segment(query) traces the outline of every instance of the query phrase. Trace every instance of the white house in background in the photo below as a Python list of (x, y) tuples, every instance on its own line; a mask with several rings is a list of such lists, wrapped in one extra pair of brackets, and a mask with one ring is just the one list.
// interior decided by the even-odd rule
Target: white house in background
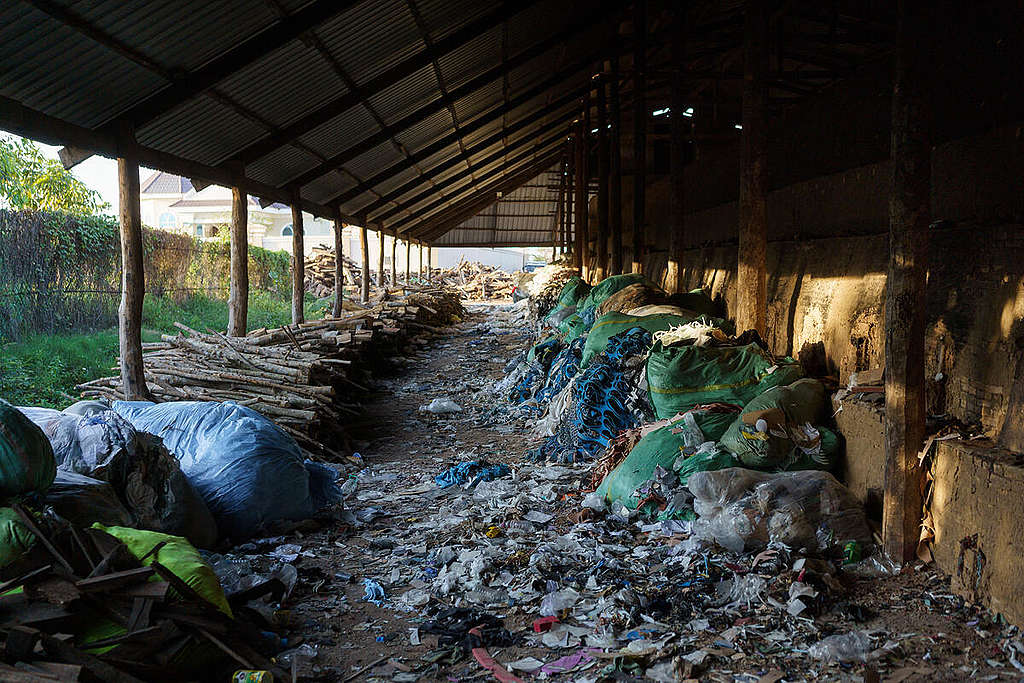
[[(187, 178), (157, 171), (144, 180), (140, 185), (142, 222), (146, 225), (160, 229), (193, 235), (202, 239), (216, 238), (220, 231), (229, 229), (231, 214), (231, 189), (211, 185), (198, 192)], [(277, 202), (262, 208), (253, 196), (248, 198), (248, 228), (249, 244), (273, 251), (283, 250), (292, 253), (292, 219), (290, 207)], [(332, 223), (303, 212), (304, 250), (308, 255), (316, 245), (333, 245)], [(349, 228), (344, 236), (346, 246), (353, 240), (358, 243), (355, 229)]]

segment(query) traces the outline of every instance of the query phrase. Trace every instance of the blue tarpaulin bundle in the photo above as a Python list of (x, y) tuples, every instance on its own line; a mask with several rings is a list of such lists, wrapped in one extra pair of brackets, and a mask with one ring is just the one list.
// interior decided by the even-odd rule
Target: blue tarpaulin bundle
[(475, 486), (481, 481), (490, 481), (510, 473), (509, 465), (501, 464), (491, 465), (475, 461), (466, 461), (452, 466), (435, 477), (435, 482), (444, 489), (454, 485), (460, 485), (472, 481), (471, 486)]
[(238, 540), (256, 535), (269, 521), (306, 519), (316, 512), (317, 508), (341, 500), (333, 496), (341, 492), (328, 481), (330, 474), (318, 466), (312, 474), (296, 441), (270, 420), (252, 409), (229, 402), (175, 402), (161, 403), (117, 401), (113, 405), (114, 410), (128, 420), (136, 429), (161, 436), (167, 449), (179, 460), (183, 472), (206, 503), (216, 520), (219, 534)]

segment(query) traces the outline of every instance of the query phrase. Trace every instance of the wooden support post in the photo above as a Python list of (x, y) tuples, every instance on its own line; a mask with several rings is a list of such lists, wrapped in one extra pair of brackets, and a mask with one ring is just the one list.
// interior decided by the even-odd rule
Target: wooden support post
[(392, 235), (391, 248), (391, 266), (390, 271), (391, 287), (398, 287), (397, 271), (397, 255), (398, 237), (397, 231)]
[(619, 61), (616, 53), (608, 64), (609, 82), (610, 153), (609, 168), (610, 179), (609, 192), (609, 227), (612, 242), (609, 269), (610, 276), (622, 273), (624, 255), (623, 251), (622, 218), (621, 204), (622, 198), (621, 147), (621, 112), (619, 86)]
[(406, 251), (406, 258), (405, 281), (407, 285), (410, 283), (411, 269), (411, 240), (407, 239), (405, 243)]
[(603, 280), (608, 274), (609, 193), (609, 165), (610, 159), (609, 140), (607, 128), (608, 123), (606, 89), (607, 77), (603, 75), (596, 80), (597, 93), (598, 162), (597, 166), (598, 186), (598, 215), (596, 241), (596, 257), (595, 261), (596, 281)]
[(423, 261), (424, 253), (424, 248), (422, 243), (418, 244), (419, 260), (419, 278), (422, 283), (424, 276), (424, 259)]
[(646, 82), (647, 0), (634, 0), (633, 30), (634, 44), (634, 103), (633, 122), (634, 144), (632, 264), (632, 273), (642, 273), (646, 247), (645, 225), (646, 221), (645, 211), (646, 173), (647, 162), (646, 157), (647, 146), (646, 131), (647, 127)]
[(151, 400), (145, 379), (141, 335), (143, 305), (145, 290), (143, 252), (143, 237), (140, 202), (139, 164), (134, 152), (134, 140), (126, 134), (123, 143), (124, 150), (118, 160), (120, 232), (122, 270), (121, 297), (119, 308), (119, 346), (122, 389), (127, 400)]
[(365, 304), (369, 301), (370, 291), (370, 269), (368, 241), (368, 231), (365, 218), (360, 220), (361, 225), (360, 232), (360, 243), (362, 256), (361, 267), (362, 265), (361, 278), (361, 302)]
[(344, 229), (347, 225), (342, 221), (340, 207), (334, 220), (334, 235), (335, 255), (336, 261), (334, 279), (335, 300), (332, 312), (334, 317), (339, 317), (343, 314), (344, 286), (343, 241)]
[(427, 264), (426, 277), (429, 282), (432, 275), (432, 266), (433, 268), (432, 259), (432, 246), (428, 245), (427, 248)]
[(584, 160), (585, 152), (585, 137), (583, 133), (584, 124), (582, 118), (576, 123), (576, 133), (574, 137), (574, 168), (575, 172), (574, 185), (574, 206), (575, 210), (574, 225), (574, 240), (573, 265), (580, 270), (580, 274), (585, 277), (584, 265), (584, 257), (586, 246), (585, 240), (586, 210), (586, 185)]
[(583, 181), (582, 183), (584, 200), (582, 204), (582, 217), (581, 230), (583, 237), (582, 261), (583, 265), (583, 278), (588, 281), (592, 281), (594, 267), (593, 254), (591, 247), (591, 227), (589, 223), (590, 187), (591, 168), (590, 159), (590, 141), (592, 126), (591, 111), (591, 93), (589, 89), (584, 95), (583, 122), (581, 139), (582, 143), (582, 157), (580, 163)]
[(900, 0), (892, 109), (891, 152), (893, 172), (889, 212), (889, 257), (885, 309), (885, 429), (886, 461), (883, 512), (883, 545), (890, 558), (899, 563), (913, 560), (918, 542), (922, 512), (922, 475), (917, 456), (925, 437), (925, 350), (927, 257), (931, 194), (931, 131), (932, 113), (930, 103), (931, 36), (929, 14), (935, 11), (928, 0)]
[(227, 334), (236, 337), (245, 336), (247, 327), (248, 287), (248, 236), (247, 229), (248, 195), (238, 187), (232, 187), (232, 210), (230, 242), (230, 272)]
[(556, 260), (558, 255), (558, 248), (560, 245), (564, 246), (566, 209), (566, 190), (567, 182), (566, 175), (567, 161), (564, 157), (559, 167), (559, 193), (555, 219), (552, 230), (552, 261)]
[(293, 198), (291, 209), (292, 217), (292, 321), (296, 325), (304, 322), (304, 231), (302, 211), (299, 197), (297, 192)]
[(686, 106), (684, 84), (684, 58), (685, 3), (679, 2), (673, 6), (673, 12), (671, 44), (671, 59), (673, 66), (670, 105), (671, 128), (670, 133), (670, 211), (671, 223), (665, 287), (670, 294), (682, 291), (682, 265), (684, 245), (684, 177), (686, 118), (682, 115)]
[(746, 6), (740, 173), (736, 323), (738, 331), (754, 329), (764, 337), (766, 332), (767, 171), (767, 87), (765, 76), (768, 60), (766, 0), (748, 0)]
[(378, 280), (378, 284), (382, 289), (387, 287), (384, 268), (385, 237), (383, 226), (382, 224), (378, 224), (379, 245), (378, 264), (378, 269), (377, 274)]
[(572, 128), (567, 143), (567, 156), (566, 197), (567, 201), (566, 210), (566, 253), (571, 256), (570, 263), (574, 268), (579, 268), (575, 254), (575, 205), (574, 201), (575, 193), (575, 148), (574, 144), (575, 128)]

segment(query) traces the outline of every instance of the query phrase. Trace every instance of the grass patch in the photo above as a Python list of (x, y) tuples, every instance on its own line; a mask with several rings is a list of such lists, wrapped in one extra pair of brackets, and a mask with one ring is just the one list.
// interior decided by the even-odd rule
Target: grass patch
[[(34, 335), (18, 342), (0, 346), (0, 397), (16, 405), (62, 408), (74, 402), (74, 385), (110, 374), (118, 359), (118, 337), (116, 328), (82, 333)], [(227, 302), (200, 296), (194, 297), (179, 305), (169, 298), (146, 295), (143, 309), (143, 341), (158, 341), (161, 333), (174, 334), (177, 330), (172, 323), (177, 321), (202, 332), (208, 328), (224, 331), (227, 325)], [(251, 294), (247, 329), (278, 327), (291, 322), (291, 301), (260, 292)], [(312, 318), (321, 307), (308, 296), (305, 304), (306, 316)]]

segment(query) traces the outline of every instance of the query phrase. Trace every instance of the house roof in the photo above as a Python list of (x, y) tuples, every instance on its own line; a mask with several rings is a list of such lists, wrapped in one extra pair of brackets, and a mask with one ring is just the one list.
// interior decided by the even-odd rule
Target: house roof
[[(622, 57), (624, 131), (628, 125), (631, 73), (630, 9), (627, 0), (595, 0), (584, 5), (570, 0), (289, 0), (263, 1), (153, 0), (26, 0), (0, 3), (0, 127), (44, 141), (67, 145), (61, 156), (70, 165), (94, 152), (116, 156), (129, 145), (144, 166), (241, 189), (271, 202), (298, 203), (309, 213), (377, 226), (429, 243), (440, 237), (438, 224), (454, 227), (480, 210), (482, 202), (527, 181), (556, 163), (596, 71), (611, 57)], [(778, 75), (770, 87), (775, 104), (817, 91), (856, 65), (886, 52), (894, 24), (892, 2), (839, 0), (829, 9), (807, 0), (779, 5), (793, 50), (779, 56)], [(734, 74), (743, 43), (743, 3), (738, 0), (695, 0), (688, 5), (687, 67), (695, 76), (688, 92), (694, 102), (708, 100), (712, 80), (716, 114), (735, 137), (742, 80)], [(646, 25), (649, 105), (665, 106), (669, 67), (666, 18), (652, 2)], [(147, 194), (164, 184), (146, 183)]]
[(193, 185), (189, 179), (161, 171), (156, 171), (141, 183), (140, 190), (142, 194), (185, 194), (193, 189)]

